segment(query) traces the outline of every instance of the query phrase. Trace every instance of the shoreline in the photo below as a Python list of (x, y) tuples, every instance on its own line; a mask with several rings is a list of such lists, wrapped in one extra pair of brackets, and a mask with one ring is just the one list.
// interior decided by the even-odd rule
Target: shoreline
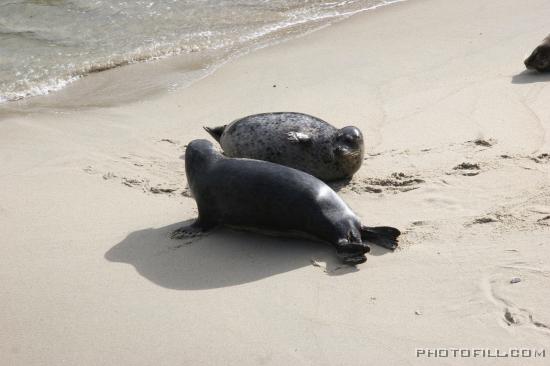
[[(120, 105), (139, 101), (184, 89), (217, 71), (221, 67), (253, 52), (284, 43), (291, 40), (303, 37), (363, 13), (377, 10), (384, 7), (396, 5), (408, 0), (390, 0), (390, 3), (374, 5), (360, 10), (356, 10), (336, 16), (329, 16), (291, 25), (253, 39), (248, 43), (243, 44), (237, 49), (217, 49), (163, 56), (138, 62), (130, 61), (120, 65), (86, 73), (85, 75), (74, 76), (72, 81), (63, 81), (64, 87), (51, 90), (43, 94), (26, 96), (16, 100), (0, 101), (0, 119), (3, 113), (14, 113), (47, 108), (58, 109), (97, 108)], [(109, 94), (108, 99), (103, 94)]]
[[(417, 358), (415, 349), (432, 348), (547, 349), (550, 323), (549, 298), (550, 164), (550, 77), (523, 71), (522, 58), (547, 32), (550, 3), (544, 0), (498, 0), (451, 2), (424, 0), (399, 3), (360, 14), (310, 34), (242, 56), (185, 89), (118, 105), (103, 107), (28, 111), (7, 116), (0, 124), (0, 226), (4, 255), (0, 257), (3, 292), (0, 310), (0, 359), (11, 365), (72, 364), (185, 365), (346, 365), (366, 361), (374, 364), (439, 365), (442, 359)], [(330, 246), (302, 240), (280, 239), (222, 228), (189, 244), (168, 238), (173, 230), (197, 216), (195, 201), (188, 194), (182, 156), (189, 140), (208, 137), (202, 125), (220, 125), (249, 114), (282, 110), (310, 113), (336, 126), (357, 125), (365, 134), (366, 161), (350, 183), (337, 192), (368, 226), (387, 225), (402, 229), (401, 248), (392, 253), (374, 246), (366, 262), (355, 268), (341, 268)], [(546, 358), (521, 359), (525, 365), (544, 365)], [(516, 358), (501, 358), (498, 364), (517, 365)], [(475, 365), (492, 365), (492, 358), (478, 358)], [(445, 358), (446, 364), (462, 364), (462, 358)]]

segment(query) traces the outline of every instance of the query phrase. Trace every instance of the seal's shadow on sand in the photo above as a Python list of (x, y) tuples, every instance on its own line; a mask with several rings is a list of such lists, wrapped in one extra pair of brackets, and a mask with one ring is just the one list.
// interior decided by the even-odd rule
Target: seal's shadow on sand
[(544, 73), (540, 73), (535, 71), (529, 70), (525, 70), (514, 76), (513, 75), (511, 83), (516, 84), (525, 84), (541, 82), (550, 82), (550, 72)]
[[(356, 267), (342, 266), (337, 257), (333, 248), (327, 244), (304, 240), (282, 238), (253, 233), (220, 228), (207, 235), (188, 241), (171, 239), (170, 234), (176, 229), (190, 223), (190, 221), (157, 228), (151, 228), (133, 232), (106, 253), (105, 258), (112, 262), (121, 262), (133, 265), (142, 276), (163, 287), (181, 290), (194, 290), (218, 288), (243, 284), (304, 267), (309, 266), (321, 275), (340, 275), (357, 271)], [(312, 261), (326, 263), (327, 271), (323, 274), (323, 268), (313, 268)], [(388, 251), (373, 247), (371, 253), (375, 255), (383, 254)]]

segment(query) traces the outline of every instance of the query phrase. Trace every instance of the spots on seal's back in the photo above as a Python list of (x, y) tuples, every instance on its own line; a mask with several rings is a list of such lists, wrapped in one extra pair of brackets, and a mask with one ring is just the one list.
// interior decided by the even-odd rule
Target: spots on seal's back
[[(220, 139), (220, 144), (227, 156), (232, 157), (243, 157), (268, 161), (292, 167), (309, 173), (323, 180), (330, 181), (352, 176), (361, 166), (364, 146), (361, 133), (357, 128), (349, 126), (339, 130), (322, 120), (305, 114), (289, 112), (278, 112), (253, 115), (234, 121), (227, 125)], [(350, 130), (360, 139), (356, 145), (350, 145), (345, 141)], [(299, 133), (303, 138), (297, 139), (289, 139), (289, 133), (295, 134)], [(342, 152), (336, 156), (332, 153), (332, 149)]]

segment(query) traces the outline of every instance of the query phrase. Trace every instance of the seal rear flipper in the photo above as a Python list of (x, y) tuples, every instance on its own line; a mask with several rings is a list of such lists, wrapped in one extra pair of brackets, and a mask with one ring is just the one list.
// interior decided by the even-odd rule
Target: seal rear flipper
[(365, 255), (367, 253), (370, 251), (370, 247), (363, 243), (359, 244), (353, 243), (349, 243), (348, 239), (341, 239), (336, 246), (337, 255), (344, 264), (354, 265), (364, 263), (367, 259)]
[(208, 132), (216, 141), (220, 142), (221, 137), (226, 128), (227, 124), (222, 126), (210, 128), (210, 127), (203, 126), (204, 130)]
[(393, 250), (398, 246), (398, 238), (401, 233), (397, 228), (383, 226), (379, 227), (371, 227), (361, 226), (361, 237), (363, 241), (367, 241), (380, 246), (384, 247), (388, 249)]
[(363, 263), (367, 261), (367, 257), (363, 254), (355, 253), (337, 253), (338, 257), (339, 257), (343, 264), (351, 265), (355, 265)]

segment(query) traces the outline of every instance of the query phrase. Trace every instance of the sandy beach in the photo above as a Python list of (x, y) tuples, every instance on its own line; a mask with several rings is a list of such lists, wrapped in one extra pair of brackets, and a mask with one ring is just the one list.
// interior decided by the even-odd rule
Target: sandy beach
[[(406, 365), (547, 365), (550, 355), (550, 76), (525, 71), (523, 59), (550, 31), (550, 2), (543, 0), (410, 0), (359, 14), (322, 30), (236, 58), (187, 88), (120, 101), (107, 98), (111, 80), (156, 68), (154, 63), (95, 74), (55, 94), (0, 108), (0, 278), (0, 363), (4, 365)], [(367, 155), (359, 173), (338, 192), (367, 225), (393, 225), (403, 231), (399, 249), (392, 253), (374, 246), (365, 264), (342, 268), (331, 247), (319, 243), (220, 229), (193, 242), (170, 240), (170, 232), (197, 217), (196, 206), (188, 191), (182, 157), (189, 140), (208, 137), (201, 127), (221, 125), (246, 115), (272, 111), (297, 111), (312, 114), (341, 127), (354, 124), (365, 134)], [(426, 357), (417, 349), (545, 349), (545, 357), (513, 358), (468, 357)]]

